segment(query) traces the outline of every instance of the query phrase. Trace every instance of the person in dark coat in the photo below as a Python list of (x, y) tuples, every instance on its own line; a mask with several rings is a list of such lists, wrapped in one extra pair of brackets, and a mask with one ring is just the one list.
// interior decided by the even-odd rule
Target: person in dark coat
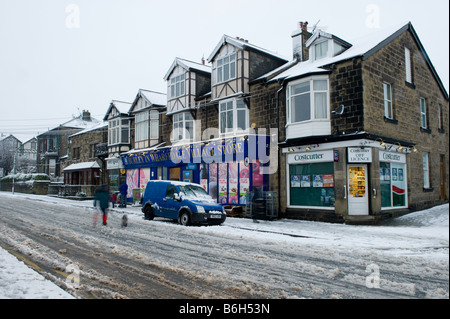
[[(105, 186), (101, 186), (96, 192), (94, 198), (94, 207), (97, 207), (103, 214), (103, 225), (107, 225), (107, 215), (108, 211), (107, 211), (109, 204), (109, 194)], [(94, 217), (94, 226), (95, 226), (98, 215), (97, 213)]]
[(128, 187), (126, 183), (124, 182), (123, 181), (120, 187), (121, 198), (121, 202), (120, 207), (126, 207), (126, 202)]

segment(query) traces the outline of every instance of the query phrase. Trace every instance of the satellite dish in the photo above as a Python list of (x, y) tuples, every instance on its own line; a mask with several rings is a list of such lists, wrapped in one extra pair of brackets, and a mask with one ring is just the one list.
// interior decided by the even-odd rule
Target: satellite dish
[(341, 104), (337, 109), (337, 110), (330, 112), (333, 114), (342, 115), (344, 112), (345, 108), (344, 104)]

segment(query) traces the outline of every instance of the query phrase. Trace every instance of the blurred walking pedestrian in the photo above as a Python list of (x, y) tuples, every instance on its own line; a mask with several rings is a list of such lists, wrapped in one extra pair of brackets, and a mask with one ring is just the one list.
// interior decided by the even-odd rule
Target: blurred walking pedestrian
[(97, 219), (100, 212), (103, 214), (103, 225), (107, 225), (107, 215), (108, 211), (107, 211), (109, 204), (109, 195), (106, 186), (102, 185), (96, 192), (94, 198), (94, 206), (95, 208), (96, 206), (99, 211), (98, 213), (94, 215), (94, 228), (96, 225)]

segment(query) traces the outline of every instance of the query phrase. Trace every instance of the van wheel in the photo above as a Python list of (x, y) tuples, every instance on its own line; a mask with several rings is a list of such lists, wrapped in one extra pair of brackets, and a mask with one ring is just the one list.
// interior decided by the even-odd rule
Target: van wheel
[(152, 220), (154, 219), (154, 215), (153, 208), (152, 209), (151, 205), (146, 205), (144, 208), (144, 218), (147, 220)]
[(179, 217), (179, 223), (184, 226), (189, 226), (191, 224), (190, 217), (189, 213), (187, 212), (183, 212)]

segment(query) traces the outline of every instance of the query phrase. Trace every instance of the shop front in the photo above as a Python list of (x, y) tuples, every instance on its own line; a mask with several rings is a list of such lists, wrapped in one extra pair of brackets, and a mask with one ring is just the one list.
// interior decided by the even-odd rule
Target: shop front
[(378, 148), (378, 142), (371, 140), (353, 140), (352, 141), (318, 144), (314, 147), (306, 145), (284, 148), (283, 152), (286, 157), (286, 217), (337, 222), (378, 220), (385, 213), (392, 210), (408, 208), (407, 178), (407, 155), (409, 151), (390, 145)]
[[(175, 180), (200, 184), (218, 202), (224, 205), (246, 205), (251, 191), (257, 191), (262, 192), (267, 189), (268, 181), (268, 174), (262, 174), (261, 168), (268, 164), (269, 153), (268, 155), (269, 136), (247, 135), (245, 136), (213, 140), (177, 146), (131, 151), (122, 155), (123, 164), (126, 170), (126, 179), (129, 189), (143, 191), (148, 181), (156, 179), (167, 180)], [(129, 197), (133, 194), (129, 192)]]
[(125, 181), (125, 170), (122, 161), (119, 157), (109, 157), (111, 158), (106, 158), (106, 166), (108, 177), (109, 184), (109, 188), (110, 192), (115, 192), (119, 190), (119, 187), (122, 181)]

